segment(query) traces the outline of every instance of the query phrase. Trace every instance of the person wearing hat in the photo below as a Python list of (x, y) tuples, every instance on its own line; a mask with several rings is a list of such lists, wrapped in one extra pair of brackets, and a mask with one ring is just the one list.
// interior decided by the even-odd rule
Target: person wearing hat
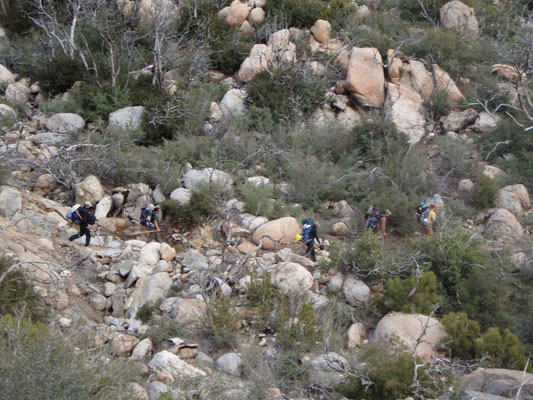
[(78, 215), (80, 219), (80, 229), (78, 233), (73, 235), (69, 237), (69, 241), (72, 241), (81, 237), (85, 236), (85, 246), (89, 246), (91, 238), (91, 233), (88, 226), (94, 223), (95, 221), (94, 215), (92, 214), (90, 210), (92, 206), (91, 202), (86, 201), (83, 207), (78, 207), (74, 210)]
[(387, 218), (391, 215), (390, 209), (389, 211), (388, 209), (384, 211), (381, 216), (378, 223), (379, 228), (381, 229), (382, 235), (384, 238), (387, 234), (386, 229), (387, 222)]
[(436, 219), (436, 211), (438, 210), (438, 206), (435, 204), (431, 204), (427, 215), (428, 216), (423, 219), (423, 224), (428, 235), (433, 235), (433, 224), (435, 223)]

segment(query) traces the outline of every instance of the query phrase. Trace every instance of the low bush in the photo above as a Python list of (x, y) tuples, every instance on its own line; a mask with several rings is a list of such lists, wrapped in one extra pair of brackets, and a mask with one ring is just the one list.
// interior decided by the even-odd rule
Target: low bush
[(449, 96), (447, 90), (442, 90), (436, 89), (432, 94), (429, 100), (424, 101), (424, 107), (427, 120), (438, 121), (440, 118), (449, 114), (451, 110), (451, 106), (448, 102), (448, 98)]
[(396, 311), (402, 311), (408, 313), (420, 313), (428, 316), (434, 310), (441, 300), (437, 293), (437, 277), (432, 271), (420, 272), (420, 276), (413, 276), (406, 279), (398, 277), (389, 280), (385, 285), (385, 293), (380, 302), (389, 310)]
[(317, 0), (272, 0), (267, 3), (265, 10), (268, 14), (272, 14), (277, 15), (281, 18), (286, 19), (288, 27), (311, 28), (318, 19), (330, 20), (331, 12), (325, 4)]
[[(349, 399), (362, 399), (373, 400), (394, 399), (407, 398), (411, 392), (411, 385), (414, 378), (413, 357), (408, 353), (398, 349), (388, 348), (382, 345), (371, 345), (365, 347), (358, 356), (358, 365), (365, 366), (363, 370), (358, 369), (356, 374), (348, 378), (346, 382), (338, 386), (336, 390)], [(367, 376), (371, 384), (365, 385), (368, 382), (363, 378)], [(422, 376), (422, 371), (418, 370), (418, 376)]]
[(462, 312), (444, 314), (442, 322), (445, 328), (447, 336), (442, 342), (444, 346), (451, 351), (450, 357), (458, 357), (466, 361), (475, 357), (475, 341), (481, 336), (481, 330), (479, 325), (476, 321), (469, 319), (466, 313)]
[(170, 200), (165, 201), (161, 203), (162, 212), (172, 225), (176, 226), (185, 231), (187, 231), (198, 224), (215, 210), (215, 203), (208, 193), (202, 192), (194, 192), (189, 203), (182, 205)]
[(270, 109), (277, 117), (282, 119), (286, 118), (291, 119), (298, 118), (301, 114), (308, 115), (324, 103), (325, 96), (327, 89), (327, 80), (323, 77), (316, 74), (308, 66), (300, 66), (292, 65), (273, 68), (269, 71), (263, 71), (256, 75), (254, 81), (248, 85), (247, 92), (250, 103), (257, 107)]
[(318, 315), (313, 309), (312, 304), (306, 295), (293, 295), (280, 297), (277, 309), (276, 326), (276, 341), (286, 349), (297, 349), (304, 351), (312, 349), (323, 338), (323, 333), (318, 323)]
[(270, 184), (261, 184), (257, 185), (252, 183), (246, 183), (239, 189), (244, 198), (245, 208), (245, 212), (255, 215), (260, 215), (265, 216), (269, 215), (273, 207), (273, 186)]
[(43, 91), (49, 95), (52, 96), (66, 92), (70, 89), (75, 82), (80, 81), (84, 81), (86, 78), (86, 72), (81, 62), (66, 55), (60, 52), (58, 52), (53, 60), (42, 63), (38, 68), (34, 70), (35, 79), (40, 82), (40, 85)]
[(494, 179), (489, 178), (485, 176), (482, 176), (477, 184), (473, 188), (471, 193), (473, 205), (479, 210), (484, 209), (493, 205), (497, 189), (498, 189)]
[(3, 280), (0, 284), (0, 315), (17, 315), (22, 312), (30, 320), (42, 321), (46, 315), (45, 309), (39, 296), (34, 292), (31, 284), (27, 282), (22, 272), (18, 269), (11, 270), (8, 274), (8, 270), (13, 266), (13, 261), (8, 258), (0, 258), (0, 276), (6, 274)]
[[(0, 318), (0, 374), (2, 378), (0, 385), (3, 399), (72, 399), (87, 400), (136, 399), (135, 395), (129, 391), (128, 383), (136, 378), (133, 369), (127, 363), (110, 359), (108, 354), (84, 341), (78, 340), (80, 333), (68, 332), (63, 333), (40, 323), (35, 323), (8, 315)], [(82, 336), (87, 337), (87, 332)]]
[(216, 349), (227, 347), (236, 348), (238, 344), (238, 325), (237, 327), (238, 318), (236, 314), (230, 298), (218, 294), (208, 306), (204, 315), (201, 320), (199, 329), (202, 336), (210, 341), (210, 344)]
[(333, 256), (333, 260), (337, 260), (338, 266), (348, 271), (353, 271), (354, 268), (361, 271), (368, 271), (374, 269), (384, 257), (384, 253), (380, 245), (379, 239), (371, 230), (367, 230), (355, 244), (352, 248), (345, 249), (343, 248), (338, 249), (338, 253)]
[(441, 153), (441, 162), (440, 169), (448, 176), (464, 177), (470, 175), (472, 168), (472, 164), (471, 157), (474, 151), (474, 144), (464, 139), (445, 136), (446, 137), (439, 138), (438, 143)]
[(517, 336), (508, 329), (504, 329), (503, 334), (497, 327), (491, 327), (485, 333), (481, 335), (481, 340), (476, 345), (476, 352), (479, 358), (488, 356), (490, 359), (488, 363), (491, 366), (500, 368), (517, 369), (522, 370), (525, 366), (528, 359), (525, 353), (525, 348)]

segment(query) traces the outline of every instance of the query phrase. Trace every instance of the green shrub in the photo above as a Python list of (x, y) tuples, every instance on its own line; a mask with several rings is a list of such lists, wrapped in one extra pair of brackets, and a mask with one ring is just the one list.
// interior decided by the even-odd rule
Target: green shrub
[(424, 101), (424, 106), (427, 120), (439, 120), (443, 116), (445, 116), (449, 114), (451, 110), (451, 107), (448, 101), (449, 96), (447, 90), (436, 89), (432, 94), (429, 100)]
[(246, 183), (241, 187), (240, 191), (244, 198), (245, 208), (245, 212), (255, 215), (260, 215), (265, 216), (269, 215), (272, 210), (274, 200), (272, 199), (273, 195), (273, 186), (270, 184), (261, 184), (257, 185), (252, 183)]
[(298, 67), (292, 64), (288, 66), (273, 68), (269, 71), (263, 71), (256, 75), (253, 82), (248, 85), (247, 92), (250, 103), (259, 108), (269, 108), (279, 118), (287, 118), (291, 119), (299, 117), (300, 114), (309, 115), (318, 107), (324, 103), (327, 86), (327, 81), (321, 77), (315, 74), (307, 67)]
[(256, 307), (262, 307), (269, 311), (272, 307), (274, 303), (277, 296), (277, 289), (273, 285), (271, 281), (271, 276), (269, 272), (260, 277), (253, 277), (248, 287), (246, 292), (246, 296), (251, 306)]
[(490, 356), (489, 365), (500, 368), (519, 369), (523, 369), (528, 359), (525, 353), (525, 349), (519, 338), (508, 329), (505, 329), (502, 334), (498, 328), (492, 327), (485, 333), (481, 335), (481, 340), (476, 345), (476, 352), (479, 358)]
[[(527, 186), (533, 186), (533, 136), (530, 132), (526, 132), (509, 118), (503, 118), (496, 129), (488, 135), (480, 135), (479, 140), (482, 150), (482, 154), (491, 161), (500, 163), (506, 171), (514, 175), (518, 181)], [(502, 161), (501, 155), (510, 153), (515, 157), (506, 161)], [(523, 116), (515, 115), (515, 117), (519, 123), (524, 124), (528, 123)]]
[(439, 138), (438, 142), (441, 153), (441, 170), (449, 176), (464, 177), (469, 175), (471, 171), (471, 162), (470, 157), (472, 156), (474, 149), (474, 144), (464, 139), (445, 136), (446, 137)]
[(476, 209), (480, 210), (489, 207), (493, 205), (497, 189), (497, 186), (493, 179), (485, 176), (482, 176), (479, 181), (474, 187), (471, 194), (473, 203)]
[(215, 203), (208, 193), (204, 192), (194, 192), (190, 202), (184, 205), (179, 204), (170, 200), (165, 201), (161, 203), (163, 214), (169, 218), (172, 225), (176, 225), (181, 229), (185, 231), (189, 230), (198, 224), (215, 210)]
[(440, 66), (454, 78), (467, 75), (468, 77), (472, 73), (473, 65), (486, 61), (487, 58), (492, 58), (492, 55), (488, 53), (487, 47), (474, 40), (470, 39), (466, 37), (462, 37), (453, 30), (428, 28), (422, 31), (418, 30), (412, 31), (411, 37), (406, 40), (406, 44), (402, 51), (412, 55), (419, 59), (426, 59), (432, 63), (436, 63)]
[(445, 328), (447, 336), (443, 341), (444, 346), (451, 350), (451, 357), (458, 357), (464, 360), (474, 359), (475, 355), (475, 346), (476, 340), (480, 337), (481, 333), (480, 326), (476, 321), (469, 319), (466, 313), (462, 312), (455, 313), (448, 313), (443, 317), (442, 322)]
[(0, 369), (2, 397), (12, 399), (72, 399), (87, 400), (136, 399), (135, 395), (130, 392), (128, 384), (135, 376), (134, 371), (127, 363), (109, 359), (109, 354), (77, 338), (80, 336), (87, 337), (87, 333), (67, 332), (63, 333), (40, 323), (33, 323), (23, 319), (16, 319), (8, 315), (0, 318)]
[(246, 38), (242, 38), (240, 34), (235, 32), (230, 35), (226, 35), (226, 40), (214, 41), (210, 47), (210, 58), (213, 67), (218, 69), (227, 74), (235, 74), (244, 60), (249, 54), (254, 42)]
[[(358, 368), (357, 374), (350, 376), (346, 382), (338, 386), (336, 390), (349, 399), (363, 399), (372, 400), (395, 399), (402, 399), (408, 397), (411, 392), (411, 386), (414, 377), (413, 358), (409, 353), (381, 345), (371, 345), (364, 348), (358, 358), (358, 365), (365, 366), (363, 371)], [(368, 387), (364, 385), (365, 381), (361, 378), (355, 376), (367, 376), (372, 383)], [(423, 376), (422, 371), (418, 370), (418, 377)]]
[(379, 240), (375, 234), (371, 230), (367, 230), (355, 244), (354, 250), (350, 258), (360, 270), (369, 270), (374, 269), (378, 262), (382, 260), (384, 256), (384, 252), (381, 248)]
[(331, 12), (323, 3), (317, 0), (272, 0), (267, 3), (265, 10), (268, 14), (273, 14), (279, 16), (287, 20), (287, 26), (302, 28), (309, 28), (313, 26), (315, 22), (319, 19), (329, 20)]
[(322, 339), (323, 333), (318, 323), (318, 315), (313, 309), (312, 304), (306, 295), (294, 295), (290, 296), (285, 296), (281, 297), (277, 308), (276, 327), (276, 341), (286, 349), (298, 349), (302, 351), (311, 349)]
[(238, 330), (237, 324), (238, 320), (235, 310), (231, 303), (231, 298), (220, 295), (217, 295), (212, 302), (208, 305), (205, 313), (201, 320), (200, 331), (203, 337), (210, 340), (212, 346), (216, 349), (227, 347), (235, 348), (238, 344), (237, 334)]
[(162, 347), (162, 345), (170, 339), (176, 337), (183, 337), (190, 333), (190, 327), (186, 326), (186, 324), (180, 323), (171, 318), (167, 316), (163, 316), (157, 320), (157, 323), (150, 326), (147, 335), (152, 341), (155, 349)]
[(20, 35), (26, 35), (30, 33), (33, 27), (33, 23), (27, 18), (27, 14), (35, 10), (31, 3), (24, 2), (20, 2), (16, 0), (10, 0), (2, 3), (2, 10), (0, 13), (0, 24), (7, 32), (9, 36)]
[(43, 91), (49, 95), (52, 96), (66, 92), (70, 89), (75, 82), (86, 80), (86, 72), (80, 61), (71, 58), (58, 51), (55, 58), (50, 61), (45, 62), (35, 70), (35, 79), (40, 82), (40, 85)]
[[(5, 315), (10, 314), (15, 315), (20, 312), (24, 313), (26, 318), (33, 320), (43, 320), (46, 314), (42, 303), (39, 296), (33, 290), (32, 285), (27, 282), (24, 276), (18, 268), (8, 273), (0, 284), (0, 315)], [(0, 258), (0, 277), (13, 265), (13, 261), (7, 258)]]
[(137, 317), (144, 323), (148, 323), (152, 317), (153, 313), (156, 308), (154, 304), (150, 303), (144, 303), (138, 310), (136, 314), (136, 318)]
[(387, 309), (394, 311), (402, 311), (408, 313), (420, 313), (428, 316), (440, 302), (440, 298), (437, 294), (437, 279), (435, 274), (431, 271), (421, 272), (419, 277), (413, 276), (406, 279), (399, 277), (389, 280), (385, 285), (385, 295), (380, 299)]
[[(402, 19), (414, 22), (425, 21), (426, 20), (422, 13), (423, 9), (424, 8), (429, 18), (435, 22), (437, 22), (439, 15), (439, 9), (448, 1), (444, 0), (422, 0), (420, 4), (417, 0), (387, 0), (386, 3), (389, 7), (396, 7), (400, 12)], [(469, 1), (465, 0), (465, 4)]]

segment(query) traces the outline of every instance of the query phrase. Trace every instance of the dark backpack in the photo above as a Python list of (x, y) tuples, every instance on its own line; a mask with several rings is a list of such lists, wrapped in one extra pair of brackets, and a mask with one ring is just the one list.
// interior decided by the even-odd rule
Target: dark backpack
[(92, 225), (96, 223), (96, 218), (94, 214), (88, 211), (86, 213), (86, 221), (88, 225)]
[(427, 199), (424, 201), (416, 208), (415, 213), (417, 221), (421, 222), (420, 221), (421, 218), (426, 218), (429, 211), (430, 205), (430, 201)]
[(141, 225), (146, 226), (152, 219), (152, 211), (147, 208), (143, 208), (141, 211), (140, 221)]
[(369, 208), (365, 216), (366, 216), (367, 220), (366, 221), (366, 229), (372, 229), (372, 230), (376, 228), (380, 219), (382, 215), (381, 214), (378, 207), (374, 204), (373, 206)]
[(316, 225), (313, 220), (309, 219), (303, 219), (302, 222), (303, 228), (301, 241), (304, 243), (311, 241), (317, 237), (317, 230)]

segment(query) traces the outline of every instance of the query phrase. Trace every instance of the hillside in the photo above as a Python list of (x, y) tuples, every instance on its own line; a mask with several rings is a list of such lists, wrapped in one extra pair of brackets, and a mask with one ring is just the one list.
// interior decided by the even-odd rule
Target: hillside
[[(348, 0), (141, 0), (3, 0), (0, 9), (0, 399), (317, 399), (533, 399), (532, 353), (533, 221), (530, 198), (533, 188), (533, 2), (525, 0), (368, 0), (355, 3)], [(66, 218), (75, 204), (89, 203), (95, 218), (88, 247), (84, 236), (73, 241), (80, 228)], [(303, 233), (307, 218), (317, 225), (316, 261), (296, 236)], [(160, 206), (160, 230), (139, 224), (147, 204)], [(373, 206), (379, 207), (378, 226), (369, 231), (365, 213)], [(425, 227), (415, 219), (415, 209), (426, 199), (431, 206), (420, 218), (434, 225)]]

